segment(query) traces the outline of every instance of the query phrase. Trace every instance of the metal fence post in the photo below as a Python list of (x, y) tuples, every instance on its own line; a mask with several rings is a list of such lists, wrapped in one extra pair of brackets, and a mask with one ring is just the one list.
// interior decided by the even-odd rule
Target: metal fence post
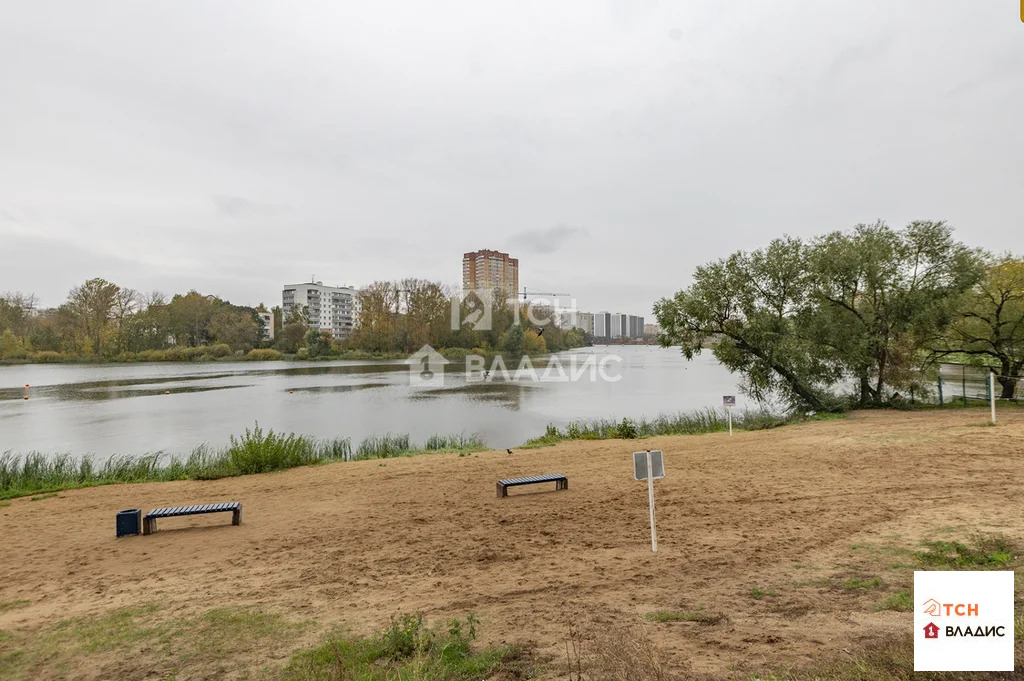
[(962, 401), (964, 406), (967, 406), (966, 381), (966, 365), (962, 365)]
[[(938, 394), (940, 406), (944, 405), (943, 390), (942, 377), (940, 372), (937, 379)], [(941, 366), (940, 371), (941, 373)]]

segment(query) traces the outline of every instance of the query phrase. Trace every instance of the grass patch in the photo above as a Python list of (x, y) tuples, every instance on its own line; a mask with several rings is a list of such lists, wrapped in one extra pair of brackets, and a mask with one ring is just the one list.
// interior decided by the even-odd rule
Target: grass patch
[(356, 459), (372, 459), (389, 458), (408, 455), (414, 451), (408, 435), (395, 435), (389, 434), (369, 437), (363, 440), (359, 446), (355, 456)]
[(704, 624), (712, 625), (721, 621), (725, 618), (724, 614), (708, 612), (702, 607), (695, 611), (659, 611), (645, 615), (646, 620), (654, 622), (694, 622)]
[(4, 501), (0, 502), (0, 508), (8, 507), (12, 504), (8, 501)]
[(471, 616), (464, 620), (450, 619), (443, 625), (427, 626), (422, 614), (402, 616), (393, 620), (388, 628), (369, 638), (354, 638), (341, 635), (332, 636), (320, 647), (294, 656), (282, 676), (283, 681), (343, 680), (348, 681), (380, 681), (426, 679), (441, 681), (466, 681), (488, 679), (503, 671), (515, 678), (520, 677), (524, 658), (521, 649), (513, 646), (475, 649), (472, 644), (476, 637), (476, 620)]
[(827, 663), (804, 670), (782, 670), (756, 676), (763, 681), (978, 681), (1001, 681), (1013, 678), (1019, 678), (1018, 674), (1024, 670), (1024, 660), (1020, 643), (1015, 646), (1015, 673), (1005, 672), (913, 672), (913, 638), (908, 636), (894, 641), (877, 644), (849, 659), (834, 663)]
[(30, 603), (30, 601), (26, 599), (19, 599), (1, 603), (0, 604), (0, 612), (4, 612)]
[(843, 582), (843, 588), (849, 590), (867, 590), (879, 588), (882, 586), (882, 580), (877, 577), (862, 578), (860, 577), (853, 577)]
[(480, 451), (487, 448), (482, 438), (476, 434), (469, 435), (461, 434), (455, 434), (453, 435), (431, 435), (425, 443), (423, 449), (426, 451), (453, 451), (460, 452), (464, 454), (475, 451)]
[(913, 610), (913, 600), (912, 593), (908, 590), (901, 590), (888, 596), (876, 609), (877, 611), (889, 610), (901, 612), (908, 612)]
[(757, 586), (755, 586), (751, 589), (750, 593), (750, 597), (756, 600), (760, 600), (766, 596), (770, 597), (774, 597), (778, 595), (775, 590), (763, 590)]
[[(709, 408), (705, 409), (658, 416), (651, 419), (595, 419), (574, 421), (562, 428), (549, 424), (544, 435), (527, 441), (522, 447), (529, 448), (553, 445), (559, 442), (573, 440), (633, 439), (664, 435), (698, 434), (728, 431), (728, 417), (725, 411)], [(763, 410), (738, 412), (733, 414), (733, 427), (737, 430), (761, 430), (811, 420), (841, 418), (842, 414), (816, 414), (812, 416), (786, 416)]]
[(53, 626), (36, 630), (19, 630), (0, 637), (0, 678), (13, 681), (41, 678), (63, 678), (67, 669), (88, 668), (101, 678), (174, 678), (175, 672), (185, 679), (224, 666), (226, 658), (248, 659), (270, 648), (289, 648), (307, 624), (287, 621), (278, 615), (244, 607), (217, 608), (188, 618), (163, 619), (159, 604), (150, 604), (107, 612), (101, 615), (64, 620)]
[(58, 493), (47, 493), (49, 494), (44, 494), (36, 496), (31, 497), (29, 501), (36, 501), (48, 499), (58, 497)]
[(40, 453), (16, 455), (10, 451), (0, 454), (0, 499), (36, 495), (35, 500), (49, 498), (62, 490), (107, 484), (183, 480), (205, 480), (276, 471), (302, 466), (333, 462), (408, 456), (428, 451), (478, 451), (486, 447), (478, 435), (432, 435), (423, 448), (413, 446), (408, 435), (385, 435), (365, 438), (354, 453), (349, 438), (337, 438), (322, 440), (294, 434), (279, 434), (272, 430), (265, 431), (257, 424), (239, 437), (231, 436), (228, 446), (219, 450), (203, 444), (184, 457), (153, 454), (134, 456), (113, 456), (98, 464), (89, 456), (76, 458), (66, 454), (47, 456)]
[(1005, 536), (994, 534), (979, 534), (972, 539), (970, 545), (955, 541), (931, 541), (924, 544), (926, 550), (914, 552), (915, 559), (923, 565), (943, 569), (1001, 567), (1013, 562), (1019, 552), (1018, 547)]

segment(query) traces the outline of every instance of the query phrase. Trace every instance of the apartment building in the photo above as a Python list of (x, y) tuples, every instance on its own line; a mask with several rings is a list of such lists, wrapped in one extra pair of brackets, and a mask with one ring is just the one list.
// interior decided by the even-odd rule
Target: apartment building
[(275, 336), (273, 313), (270, 312), (256, 310), (261, 323), (261, 340), (268, 342), (273, 340)]
[(464, 253), (462, 263), (462, 279), (464, 291), (475, 289), (498, 289), (506, 291), (510, 296), (515, 295), (519, 288), (518, 269), (518, 259), (510, 257), (507, 253), (485, 249), (472, 252)]
[(283, 318), (286, 322), (296, 310), (306, 307), (310, 327), (328, 331), (334, 338), (345, 338), (350, 335), (356, 322), (356, 292), (354, 288), (325, 286), (321, 281), (283, 286), (282, 303)]

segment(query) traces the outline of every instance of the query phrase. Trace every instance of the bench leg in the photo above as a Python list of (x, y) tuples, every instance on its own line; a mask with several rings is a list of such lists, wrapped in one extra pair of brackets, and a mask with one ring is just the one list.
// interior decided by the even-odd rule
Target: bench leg
[(560, 490), (564, 490), (568, 488), (568, 479), (563, 479), (565, 480), (560, 480), (556, 481), (556, 491)]
[(156, 518), (143, 518), (143, 535), (149, 535), (156, 531)]
[(241, 519), (241, 505), (233, 511), (232, 525), (240, 525)]
[(507, 488), (500, 483), (496, 483), (497, 491), (497, 498), (507, 497)]

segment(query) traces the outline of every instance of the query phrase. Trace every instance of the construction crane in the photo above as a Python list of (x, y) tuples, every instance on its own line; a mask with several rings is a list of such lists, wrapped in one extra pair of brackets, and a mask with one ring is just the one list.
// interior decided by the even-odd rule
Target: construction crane
[(568, 297), (572, 294), (566, 293), (557, 293), (545, 292), (529, 291), (525, 286), (522, 291), (519, 295), (525, 300), (530, 296), (549, 296), (556, 297), (561, 296)]

